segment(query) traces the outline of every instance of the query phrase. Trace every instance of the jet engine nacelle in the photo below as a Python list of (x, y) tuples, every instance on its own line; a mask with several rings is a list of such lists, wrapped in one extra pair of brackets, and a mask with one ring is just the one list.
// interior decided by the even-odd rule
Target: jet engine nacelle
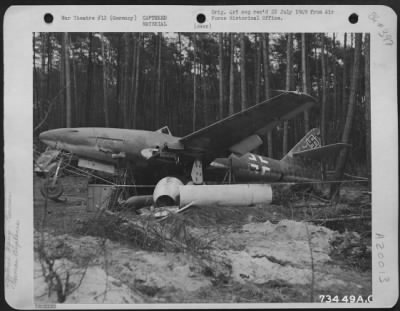
[(202, 207), (208, 206), (221, 207), (237, 207), (254, 206), (260, 204), (270, 204), (272, 201), (272, 189), (270, 184), (226, 184), (222, 185), (187, 185), (179, 187), (180, 201), (180, 205), (184, 206), (191, 203), (195, 206)]
[(270, 204), (272, 200), (272, 189), (270, 184), (237, 184), (215, 185), (185, 185), (178, 179), (174, 177), (165, 177), (158, 182), (153, 193), (153, 202), (156, 207), (171, 206), (185, 206), (189, 204), (196, 206), (228, 206), (235, 207), (250, 206), (260, 204)]
[(166, 206), (179, 205), (180, 197), (180, 188), (178, 188), (184, 184), (177, 178), (173, 177), (165, 177), (158, 182), (154, 190), (153, 195), (153, 201), (155, 206), (159, 207)]

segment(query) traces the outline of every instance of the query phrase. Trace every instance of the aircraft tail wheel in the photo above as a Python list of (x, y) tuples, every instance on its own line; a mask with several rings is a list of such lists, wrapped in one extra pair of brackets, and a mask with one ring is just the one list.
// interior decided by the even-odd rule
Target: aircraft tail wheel
[(54, 183), (51, 177), (44, 182), (43, 183), (40, 189), (41, 193), (43, 196), (53, 200), (57, 199), (62, 195), (64, 190), (62, 184), (57, 179)]

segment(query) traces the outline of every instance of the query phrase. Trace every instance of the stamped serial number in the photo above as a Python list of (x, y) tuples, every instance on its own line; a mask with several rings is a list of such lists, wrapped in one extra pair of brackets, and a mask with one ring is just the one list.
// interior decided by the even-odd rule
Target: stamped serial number
[(320, 302), (325, 303), (368, 303), (372, 302), (372, 295), (367, 296), (369, 297), (364, 297), (360, 295), (359, 296), (351, 295), (347, 295), (340, 297), (337, 295), (333, 296), (329, 295), (319, 295)]
[(56, 304), (48, 303), (50, 304), (42, 303), (36, 303), (35, 306), (36, 309), (54, 309), (56, 308)]

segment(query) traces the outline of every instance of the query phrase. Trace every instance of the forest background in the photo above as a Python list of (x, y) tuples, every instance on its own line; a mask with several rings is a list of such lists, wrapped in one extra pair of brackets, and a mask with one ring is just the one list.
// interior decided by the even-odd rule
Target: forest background
[(33, 33), (33, 106), (35, 147), (40, 149), (37, 134), (48, 129), (64, 127), (110, 127), (155, 130), (167, 124), (174, 136), (182, 136), (232, 114), (270, 98), (272, 90), (286, 90), (304, 92), (317, 98), (319, 105), (293, 119), (278, 125), (263, 138), (264, 144), (257, 152), (279, 159), (311, 128), (320, 127), (322, 144), (343, 142), (352, 144), (351, 151), (343, 150), (331, 167), (335, 165), (340, 177), (345, 167), (350, 173), (366, 176), (370, 175), (370, 34), (352, 33)]

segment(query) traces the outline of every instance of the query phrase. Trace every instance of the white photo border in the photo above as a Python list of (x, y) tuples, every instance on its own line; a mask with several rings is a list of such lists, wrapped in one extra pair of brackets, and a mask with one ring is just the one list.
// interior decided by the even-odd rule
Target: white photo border
[[(15, 283), (6, 285), (6, 300), (13, 308), (34, 308), (33, 291), (33, 143), (33, 127), (32, 102), (33, 86), (32, 63), (32, 32), (297, 32), (326, 32), (371, 33), (371, 99), (372, 193), (372, 260), (373, 302), (368, 304), (352, 304), (351, 307), (364, 308), (391, 307), (398, 301), (398, 149), (397, 88), (397, 15), (391, 8), (385, 6), (309, 5), (190, 6), (154, 6), (12, 6), (6, 12), (4, 18), (4, 123), (5, 197), (5, 237), (17, 238), (17, 253), (14, 261)], [(207, 29), (197, 27), (196, 16), (199, 12), (211, 17), (211, 10), (222, 10), (226, 11), (243, 8), (252, 9), (296, 9), (333, 10), (334, 14), (309, 16), (290, 15), (279, 21), (210, 21)], [(261, 303), (257, 304), (170, 304), (108, 305), (57, 304), (58, 309), (85, 308), (89, 309), (124, 308), (138, 307), (142, 309), (153, 308), (167, 309), (206, 308), (346, 308), (348, 304), (299, 303)], [(78, 14), (82, 16), (115, 15), (136, 15), (136, 21), (79, 21), (63, 20), (61, 16), (72, 16)], [(144, 27), (142, 21), (142, 15), (167, 15), (167, 26)], [(52, 13), (55, 21), (49, 25), (42, 20), (45, 13)], [(359, 22), (355, 24), (348, 23), (348, 16), (353, 13), (359, 14)], [(391, 277), (388, 282), (382, 280), (382, 275)], [(387, 35), (391, 36), (392, 44), (388, 44)], [(374, 21), (372, 14), (377, 16)]]

